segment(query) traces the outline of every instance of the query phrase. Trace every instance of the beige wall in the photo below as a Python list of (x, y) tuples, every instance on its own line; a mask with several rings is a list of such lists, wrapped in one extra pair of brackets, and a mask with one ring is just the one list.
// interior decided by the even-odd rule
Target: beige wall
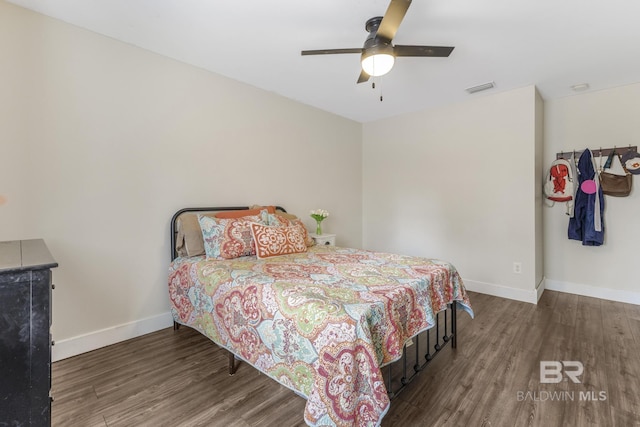
[[(469, 288), (513, 298), (536, 302), (535, 289), (541, 278), (541, 260), (537, 259), (537, 247), (542, 245), (540, 229), (536, 227), (536, 193), (540, 193), (539, 174), (535, 169), (534, 157), (542, 150), (536, 113), (540, 114), (535, 87), (531, 86), (508, 92), (475, 98), (463, 103), (364, 124), (363, 136), (363, 243), (365, 248), (447, 259), (457, 267)], [(513, 262), (522, 262), (522, 274), (513, 273)]]
[[(169, 218), (181, 206), (277, 203), (302, 216), (311, 229), (308, 209), (323, 208), (332, 212), (324, 231), (338, 233), (338, 244), (445, 259), (457, 265), (469, 289), (534, 302), (537, 296), (536, 287), (545, 275), (547, 288), (639, 302), (637, 282), (628, 266), (634, 266), (638, 189), (627, 199), (607, 198), (605, 246), (591, 249), (566, 239), (567, 219), (562, 206), (542, 208), (541, 179), (556, 151), (639, 142), (640, 84), (543, 103), (534, 86), (471, 98), (468, 102), (405, 115), (362, 125), (275, 95), (36, 14), (0, 1), (0, 201), (0, 240), (44, 237), (60, 265), (54, 274), (54, 339), (69, 344), (66, 354), (97, 347), (156, 327), (167, 320), (166, 278)], [(513, 274), (513, 262), (522, 262), (522, 274)]]
[[(635, 272), (640, 252), (637, 244), (640, 239), (640, 181), (636, 175), (632, 193), (628, 198), (605, 197), (605, 245), (598, 247), (584, 247), (580, 242), (567, 239), (568, 218), (564, 212), (564, 204), (544, 209), (545, 241), (545, 271), (547, 288), (574, 292), (606, 298), (628, 300), (640, 304), (640, 280)], [(640, 145), (640, 129), (638, 125), (640, 114), (640, 83), (607, 90), (598, 91), (545, 102), (545, 168), (549, 166), (556, 152), (618, 146)]]
[(338, 244), (361, 247), (361, 160), (362, 128), (360, 124), (31, 12), (0, 1), (0, 126), (1, 144), (0, 193), (8, 202), (0, 206), (0, 240), (43, 237), (60, 265), (54, 272), (53, 333), (58, 343), (125, 327), (133, 331), (140, 319), (153, 319), (168, 312), (166, 280), (169, 257), (169, 219), (180, 207), (264, 203), (276, 203), (301, 216), (310, 227), (309, 209), (326, 208), (332, 215), (324, 224), (325, 231), (338, 233)]

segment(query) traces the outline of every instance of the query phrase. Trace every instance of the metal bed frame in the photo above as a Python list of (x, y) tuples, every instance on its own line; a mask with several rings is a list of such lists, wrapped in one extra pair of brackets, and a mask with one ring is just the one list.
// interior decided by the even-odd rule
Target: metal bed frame
[(403, 348), (403, 356), (398, 360), (382, 368), (385, 378), (385, 384), (390, 400), (395, 397), (426, 368), (443, 349), (451, 342), (451, 349), (457, 348), (456, 301), (448, 305), (447, 309), (436, 314), (436, 326), (421, 332), (412, 338)]
[[(453, 349), (457, 348), (457, 338), (456, 301), (448, 305), (447, 309), (436, 314), (436, 325), (429, 329), (421, 332), (412, 338), (403, 348), (403, 356), (398, 360), (382, 367), (385, 380), (385, 385), (389, 398), (393, 399), (431, 363), (437, 355), (450, 343)], [(191, 212), (207, 212), (241, 210), (250, 210), (249, 206), (239, 206), (237, 207), (201, 207), (185, 208), (178, 211), (173, 215), (170, 224), (171, 260), (177, 258), (176, 246), (177, 226), (177, 219), (181, 214)], [(231, 351), (225, 349), (228, 354), (229, 375), (234, 375), (238, 367), (235, 356)], [(181, 324), (174, 320), (173, 325), (174, 330), (178, 330)], [(275, 206), (278, 211), (287, 212), (281, 206)]]

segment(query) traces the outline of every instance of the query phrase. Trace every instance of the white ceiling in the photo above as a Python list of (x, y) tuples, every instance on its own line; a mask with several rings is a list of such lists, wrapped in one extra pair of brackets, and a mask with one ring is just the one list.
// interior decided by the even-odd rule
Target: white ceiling
[[(365, 122), (534, 84), (545, 100), (572, 95), (571, 85), (588, 82), (592, 91), (640, 81), (640, 2), (623, 0), (414, 0), (394, 39), (394, 44), (456, 46), (450, 58), (397, 58), (393, 71), (377, 79), (376, 90), (369, 83), (355, 84), (360, 70), (359, 55), (300, 56), (300, 50), (361, 47), (367, 34), (363, 28), (367, 19), (384, 14), (389, 0), (247, 0), (8, 0), (13, 3), (96, 32), (279, 94), (360, 122)], [(495, 80), (496, 88), (474, 95), (466, 94), (464, 88)]]

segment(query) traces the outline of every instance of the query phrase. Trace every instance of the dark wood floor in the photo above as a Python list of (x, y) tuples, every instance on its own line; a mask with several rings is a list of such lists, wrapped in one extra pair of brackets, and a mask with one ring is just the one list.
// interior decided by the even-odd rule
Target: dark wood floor
[[(475, 293), (470, 293), (476, 316), (474, 320), (459, 311), (458, 349), (446, 348), (417, 380), (393, 401), (382, 426), (625, 426), (640, 426), (640, 306), (546, 291), (537, 306)], [(184, 326), (178, 332), (168, 329), (58, 362), (53, 365), (53, 426), (302, 426), (305, 400), (243, 363), (234, 377), (228, 376), (226, 354), (202, 335)], [(585, 367), (578, 384), (567, 380), (557, 384), (540, 384), (540, 361), (580, 361)], [(607, 400), (587, 400), (587, 396), (601, 398)]]

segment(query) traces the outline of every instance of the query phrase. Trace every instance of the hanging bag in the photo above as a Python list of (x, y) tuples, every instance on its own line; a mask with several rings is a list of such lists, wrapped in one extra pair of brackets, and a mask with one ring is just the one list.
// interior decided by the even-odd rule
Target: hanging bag
[[(626, 175), (617, 175), (602, 169), (599, 170), (600, 183), (603, 193), (603, 194), (618, 197), (624, 197), (629, 196), (632, 188), (632, 176), (621, 159), (621, 157), (618, 153), (617, 157)], [(607, 166), (605, 163), (605, 169)]]
[(548, 206), (552, 206), (556, 202), (567, 202), (567, 215), (573, 216), (573, 203), (575, 192), (573, 169), (568, 161), (564, 159), (557, 159), (552, 164), (545, 179), (544, 188), (545, 198), (552, 203)]

